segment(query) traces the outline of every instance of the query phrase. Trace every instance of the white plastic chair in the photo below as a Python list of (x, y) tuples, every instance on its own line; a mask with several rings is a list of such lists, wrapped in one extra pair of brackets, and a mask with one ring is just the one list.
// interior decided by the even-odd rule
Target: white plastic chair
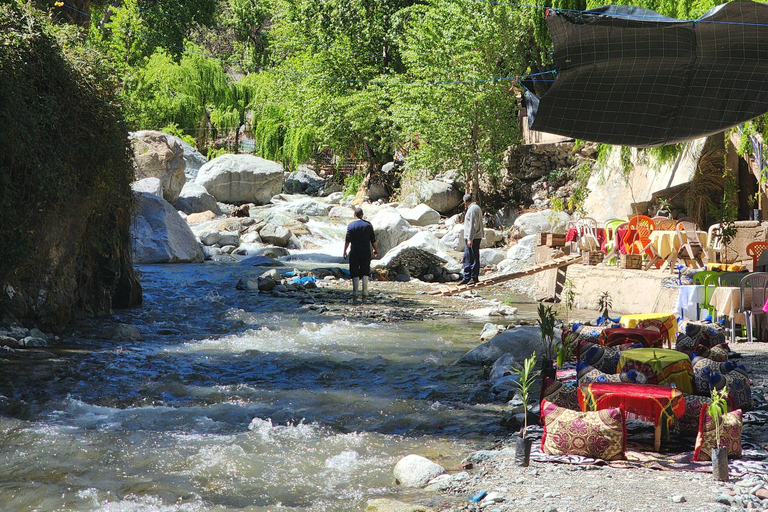
[[(758, 318), (764, 317), (763, 307), (766, 301), (765, 289), (768, 284), (768, 272), (754, 272), (746, 275), (741, 279), (740, 284), (741, 311), (745, 314), (747, 335), (748, 342), (753, 342), (753, 328), (752, 321), (755, 314), (759, 315)], [(751, 304), (745, 304), (745, 287), (751, 288), (752, 294)]]

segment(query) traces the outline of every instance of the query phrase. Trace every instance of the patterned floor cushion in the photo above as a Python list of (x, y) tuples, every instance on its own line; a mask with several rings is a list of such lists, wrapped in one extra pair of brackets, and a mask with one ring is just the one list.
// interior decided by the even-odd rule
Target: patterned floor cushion
[[(736, 410), (725, 415), (723, 428), (721, 428), (721, 445), (728, 447), (728, 458), (741, 458), (742, 454), (742, 446), (741, 442), (742, 430), (742, 410)], [(715, 426), (713, 421), (707, 410), (707, 406), (702, 406), (700, 413), (699, 431), (697, 435), (693, 459), (695, 461), (706, 461), (711, 460), (711, 448), (715, 446)]]
[(682, 320), (678, 325), (678, 331), (694, 339), (708, 348), (725, 342), (725, 329), (720, 325), (707, 322), (687, 320)]
[(713, 360), (717, 362), (724, 362), (728, 361), (728, 348), (726, 344), (720, 344), (712, 347), (709, 351), (708, 358)]
[(714, 361), (708, 358), (697, 356), (693, 358), (692, 363), (694, 374), (694, 385), (697, 393), (703, 396), (710, 396), (712, 387), (719, 388), (725, 385), (724, 375), (734, 369), (737, 366), (731, 362), (720, 362)]
[(753, 401), (751, 391), (750, 381), (747, 375), (745, 367), (739, 364), (735, 369), (724, 376), (725, 380), (725, 385), (729, 393), (733, 398), (735, 407), (744, 411), (751, 411), (753, 407)]
[(615, 373), (611, 374), (603, 372), (579, 360), (577, 364), (577, 373), (579, 385), (594, 382), (614, 382), (637, 383), (643, 384), (646, 383), (646, 376), (634, 370), (621, 373)]
[(573, 410), (579, 410), (577, 395), (577, 386), (574, 384), (567, 384), (555, 379), (545, 377), (544, 380), (541, 393), (541, 401), (545, 400), (558, 406)]
[(682, 417), (678, 418), (676, 423), (675, 430), (682, 434), (693, 434), (697, 432), (700, 420), (701, 410), (703, 405), (709, 405), (711, 402), (711, 398), (702, 396), (695, 395), (683, 394), (685, 402), (685, 412)]
[(547, 401), (543, 401), (541, 411), (542, 423), (544, 427), (544, 433), (541, 443), (541, 449), (545, 454), (554, 455), (578, 455), (608, 460), (625, 459), (626, 445), (626, 428), (624, 416), (620, 409), (614, 408), (588, 412), (574, 411), (557, 406)]
[(690, 356), (695, 353), (696, 349), (698, 345), (698, 341), (684, 334), (680, 334), (677, 338), (675, 346), (675, 350), (686, 353)]

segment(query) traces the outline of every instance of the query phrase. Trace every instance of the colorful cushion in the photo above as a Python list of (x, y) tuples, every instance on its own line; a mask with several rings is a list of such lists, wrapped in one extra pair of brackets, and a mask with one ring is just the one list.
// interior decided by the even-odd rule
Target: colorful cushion
[(722, 325), (699, 321), (683, 320), (678, 325), (678, 331), (692, 338), (708, 348), (725, 342), (725, 331)]
[(685, 401), (685, 412), (682, 417), (677, 419), (676, 428), (681, 434), (692, 434), (697, 432), (700, 420), (701, 410), (703, 405), (709, 405), (712, 398), (696, 395), (682, 394)]
[[(723, 428), (720, 429), (721, 445), (728, 448), (728, 458), (740, 458), (742, 454), (741, 433), (742, 435), (742, 410), (736, 410), (725, 415), (723, 419)], [(714, 423), (708, 412), (706, 405), (703, 405), (700, 412), (699, 430), (697, 435), (693, 459), (695, 461), (706, 461), (711, 460), (711, 450), (715, 445), (716, 436)]]
[(694, 385), (698, 394), (705, 396), (710, 396), (712, 387), (720, 388), (725, 385), (724, 375), (734, 369), (736, 365), (731, 362), (717, 362), (705, 357), (701, 357), (695, 356), (692, 361), (694, 376)]
[[(745, 411), (750, 411), (753, 407), (753, 402), (751, 392), (750, 382), (743, 365), (739, 365), (735, 369), (724, 376), (725, 385), (729, 393), (733, 398), (735, 408)], [(719, 389), (719, 386), (713, 386)]]
[(579, 384), (584, 384), (594, 382), (614, 382), (637, 383), (643, 384), (646, 383), (646, 376), (634, 370), (630, 370), (626, 372), (609, 374), (601, 371), (581, 361), (577, 362), (577, 373)]
[(541, 414), (544, 433), (541, 443), (541, 449), (545, 454), (554, 455), (578, 455), (608, 460), (625, 459), (626, 443), (626, 427), (623, 412), (617, 408), (610, 408), (598, 411), (579, 412), (559, 407), (545, 400), (542, 403)]
[(717, 345), (711, 348), (707, 357), (712, 360), (718, 362), (724, 362), (728, 361), (728, 347), (724, 344), (720, 344), (722, 345)]
[(691, 356), (695, 351), (699, 343), (692, 338), (684, 334), (680, 334), (677, 338), (675, 348), (675, 350), (683, 352)]
[(579, 410), (577, 395), (577, 386), (573, 384), (566, 384), (558, 380), (545, 377), (544, 380), (541, 393), (541, 399), (545, 400), (558, 406), (573, 410)]

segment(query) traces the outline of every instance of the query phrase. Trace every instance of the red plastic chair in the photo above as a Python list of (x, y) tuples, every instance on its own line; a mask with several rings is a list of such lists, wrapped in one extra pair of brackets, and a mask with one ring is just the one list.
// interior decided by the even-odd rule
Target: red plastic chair
[(644, 216), (636, 216), (631, 218), (628, 224), (628, 230), (623, 241), (627, 254), (646, 254), (650, 260), (645, 268), (646, 270), (655, 264), (656, 268), (660, 268), (663, 260), (651, 243), (650, 236), (655, 229), (654, 221), (650, 217)]

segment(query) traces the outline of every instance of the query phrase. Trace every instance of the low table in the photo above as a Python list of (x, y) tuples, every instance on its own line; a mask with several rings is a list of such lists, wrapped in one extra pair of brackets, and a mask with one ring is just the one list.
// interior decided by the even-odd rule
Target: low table
[(648, 328), (644, 324), (644, 320), (657, 320), (661, 326), (662, 337), (667, 339), (668, 347), (671, 348), (672, 342), (676, 341), (677, 321), (675, 314), (671, 313), (648, 313), (644, 314), (639, 314), (625, 315), (620, 318), (620, 324), (626, 328)]
[(578, 403), (582, 411), (593, 411), (615, 407), (620, 408), (626, 416), (640, 419), (654, 423), (655, 429), (654, 450), (659, 451), (662, 436), (666, 441), (669, 437), (669, 428), (673, 420), (682, 416), (685, 412), (685, 401), (681, 391), (672, 387), (644, 384), (622, 383), (595, 383), (580, 385), (578, 389)]
[(694, 394), (694, 388), (693, 384), (694, 374), (690, 358), (687, 354), (679, 351), (660, 348), (638, 348), (622, 351), (617, 368), (618, 372), (626, 372), (630, 370), (635, 370), (647, 375), (651, 374), (656, 376), (656, 380), (653, 384), (672, 386), (687, 394)]

